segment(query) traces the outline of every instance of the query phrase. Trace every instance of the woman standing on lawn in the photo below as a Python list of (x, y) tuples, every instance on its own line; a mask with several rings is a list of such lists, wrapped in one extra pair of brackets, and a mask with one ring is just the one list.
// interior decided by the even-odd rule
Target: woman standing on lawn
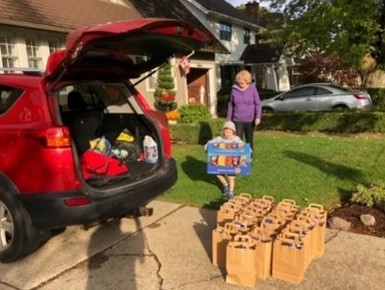
[(251, 83), (251, 76), (250, 72), (246, 70), (243, 70), (238, 72), (235, 79), (236, 83), (233, 86), (231, 92), (230, 100), (228, 104), (227, 116), (227, 120), (233, 121), (236, 127), (237, 134), (242, 140), (244, 137), (247, 144), (248, 142), (253, 153), (253, 137), (255, 128), (261, 121), (262, 106), (259, 94), (255, 85)]

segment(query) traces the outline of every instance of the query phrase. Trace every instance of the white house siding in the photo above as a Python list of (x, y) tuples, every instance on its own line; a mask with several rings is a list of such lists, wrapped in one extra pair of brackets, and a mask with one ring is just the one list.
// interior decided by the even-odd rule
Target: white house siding
[[(211, 114), (213, 117), (217, 117), (216, 107), (217, 103), (216, 88), (217, 88), (216, 81), (217, 79), (216, 66), (215, 62), (211, 61), (197, 60), (192, 60), (190, 63), (190, 67), (192, 68), (207, 69), (208, 79), (208, 90), (209, 110)], [(186, 81), (184, 76), (181, 76), (184, 78), (185, 100), (188, 104), (187, 95), (187, 90)]]
[[(247, 27), (250, 31), (250, 44), (255, 43), (255, 33), (256, 31), (250, 23), (246, 22), (242, 23), (242, 21), (225, 15), (216, 14), (214, 17), (212, 14), (208, 15), (209, 11), (194, 0), (180, 0), (191, 13), (224, 45), (230, 53), (228, 54), (215, 53), (215, 74), (216, 76), (214, 88), (216, 93), (222, 86), (221, 73), (221, 66), (234, 65), (243, 66), (243, 61), (239, 60), (247, 44), (244, 43), (244, 28)], [(232, 37), (230, 41), (220, 40), (220, 30), (219, 23), (224, 22), (231, 24), (232, 30)], [(214, 102), (216, 106), (216, 96)]]
[[(13, 66), (17, 68), (29, 68), (28, 62), (27, 49), (26, 43), (27, 39), (33, 39), (38, 48), (37, 52), (37, 56), (40, 60), (38, 68), (44, 70), (46, 66), (47, 60), (50, 53), (49, 50), (49, 41), (54, 41), (58, 43), (59, 48), (64, 46), (65, 38), (66, 34), (62, 34), (58, 33), (41, 31), (39, 30), (19, 28), (0, 25), (0, 36), (4, 37), (8, 37), (12, 39), (13, 43), (13, 51), (14, 61)], [(0, 66), (3, 67), (2, 61), (0, 58)]]
[[(38, 56), (41, 60), (39, 64), (39, 69), (44, 70), (50, 53), (49, 48), (49, 41), (54, 41), (58, 43), (59, 48), (64, 47), (65, 39), (67, 34), (63, 33), (63, 34), (23, 28), (11, 27), (2, 25), (0, 28), (0, 36), (4, 37), (8, 37), (12, 39), (13, 45), (12, 53), (13, 57), (13, 68), (29, 68), (28, 62), (26, 42), (27, 39), (34, 39), (38, 48)], [(209, 89), (210, 111), (215, 117), (216, 113), (216, 81), (215, 63), (212, 61), (207, 61), (191, 60), (190, 65), (193, 68), (203, 68), (208, 70), (209, 80)], [(181, 105), (188, 104), (187, 86), (185, 76), (181, 74), (178, 68), (179, 60), (172, 59), (172, 61), (175, 80), (176, 100), (179, 106)], [(152, 86), (149, 85), (149, 80), (145, 80), (138, 84), (136, 87), (141, 94), (145, 97), (151, 107), (154, 108), (154, 95), (156, 79), (156, 73), (152, 77)], [(0, 67), (4, 67), (2, 62), (1, 53), (0, 51)], [(135, 83), (141, 78), (131, 80)]]

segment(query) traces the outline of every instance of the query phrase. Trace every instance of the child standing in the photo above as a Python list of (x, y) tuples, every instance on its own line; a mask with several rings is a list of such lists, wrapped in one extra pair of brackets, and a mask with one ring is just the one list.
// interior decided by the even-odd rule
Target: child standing
[[(223, 126), (222, 135), (216, 137), (211, 140), (205, 145), (205, 149), (207, 150), (207, 144), (211, 143), (244, 144), (244, 143), (236, 134), (236, 129), (235, 124), (231, 121), (226, 121)], [(234, 197), (235, 179), (235, 175), (216, 175), (222, 185), (223, 189), (223, 193), (226, 197), (230, 199)]]

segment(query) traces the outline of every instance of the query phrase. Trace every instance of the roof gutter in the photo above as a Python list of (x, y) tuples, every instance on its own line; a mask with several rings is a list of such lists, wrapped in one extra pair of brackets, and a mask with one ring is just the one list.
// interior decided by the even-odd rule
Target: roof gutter
[(16, 20), (6, 19), (0, 19), (0, 24), (11, 26), (14, 26), (22, 28), (28, 28), (40, 30), (56, 32), (64, 33), (66, 34), (74, 30), (72, 29), (74, 28), (67, 28), (54, 26), (41, 24), (34, 23)]
[(254, 24), (248, 21), (244, 21), (237, 18), (232, 17), (224, 14), (218, 13), (214, 11), (208, 11), (206, 16), (210, 16), (217, 19), (222, 20), (226, 19), (227, 20), (230, 22), (235, 23), (240, 25), (249, 27), (258, 30), (262, 28), (263, 27), (256, 24)]

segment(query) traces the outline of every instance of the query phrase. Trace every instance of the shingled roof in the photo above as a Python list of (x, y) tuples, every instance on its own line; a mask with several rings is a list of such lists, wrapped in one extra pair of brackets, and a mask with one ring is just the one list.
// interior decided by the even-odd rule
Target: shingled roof
[(141, 18), (142, 16), (136, 9), (129, 5), (125, 6), (112, 3), (107, 1), (97, 0), (69, 0), (63, 1), (41, 0), (0, 0), (0, 23), (16, 26), (33, 28), (51, 31), (68, 32), (76, 28), (105, 22)]

